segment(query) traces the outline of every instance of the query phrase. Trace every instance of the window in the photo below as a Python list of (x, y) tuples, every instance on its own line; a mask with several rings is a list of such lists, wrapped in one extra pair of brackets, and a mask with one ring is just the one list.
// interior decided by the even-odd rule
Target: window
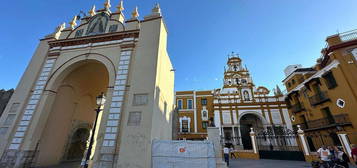
[(117, 31), (118, 27), (117, 23), (116, 25), (112, 25), (109, 27), (109, 31), (110, 33), (115, 32)]
[(330, 124), (334, 124), (335, 122), (334, 118), (331, 113), (330, 109), (327, 107), (322, 109), (321, 110), (321, 111), (323, 115), (327, 120), (329, 123)]
[(316, 149), (314, 145), (313, 140), (311, 136), (306, 136), (307, 141), (310, 149), (310, 151), (314, 151), (315, 153)]
[(336, 87), (337, 85), (337, 84), (332, 72), (331, 71), (329, 72), (324, 75), (323, 76), (324, 80), (325, 79), (326, 84), (328, 88), (328, 89), (332, 89)]
[(130, 126), (139, 126), (141, 121), (141, 112), (130, 112), (129, 115), (129, 117), (127, 125)]
[(222, 115), (223, 124), (232, 124), (232, 120), (230, 111), (224, 111), (223, 110)]
[(202, 117), (205, 118), (209, 117), (208, 116), (208, 115), (207, 111), (203, 111), (202, 113)]
[(201, 105), (207, 105), (207, 99), (205, 98), (203, 99), (201, 99)]
[(292, 80), (292, 84), (294, 85), (295, 84), (295, 80), (293, 78)]
[(194, 100), (191, 99), (187, 100), (187, 109), (193, 109), (193, 101)]
[(208, 123), (207, 121), (203, 121), (202, 123), (202, 127), (203, 129), (207, 129)]
[(180, 98), (177, 102), (177, 107), (178, 109), (182, 109), (182, 100)]
[(133, 106), (134, 105), (136, 106), (141, 105), (146, 105), (148, 102), (148, 94), (134, 94)]
[(345, 101), (341, 99), (338, 99), (336, 104), (337, 104), (338, 107), (343, 108), (344, 108), (345, 104)]
[(187, 124), (189, 124), (188, 120), (182, 120), (182, 132), (189, 132), (189, 125)]
[(83, 29), (79, 30), (77, 30), (75, 34), (75, 37), (81, 37), (83, 34)]
[(305, 128), (306, 129), (310, 128), (309, 127), (305, 116), (303, 114), (302, 116), (301, 114), (300, 119), (302, 123), (301, 123)]
[(291, 83), (290, 82), (286, 83), (288, 84), (288, 88), (292, 87), (291, 86)]

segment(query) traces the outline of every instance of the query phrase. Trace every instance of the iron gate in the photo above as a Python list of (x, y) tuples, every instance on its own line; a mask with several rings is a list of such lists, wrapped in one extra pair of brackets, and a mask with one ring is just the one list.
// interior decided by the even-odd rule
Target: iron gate
[(305, 161), (304, 155), (298, 144), (298, 138), (296, 133), (292, 130), (285, 128), (279, 127), (277, 128), (267, 128), (262, 130), (258, 132), (256, 136), (259, 153), (261, 159), (266, 159), (287, 160), (292, 160)]

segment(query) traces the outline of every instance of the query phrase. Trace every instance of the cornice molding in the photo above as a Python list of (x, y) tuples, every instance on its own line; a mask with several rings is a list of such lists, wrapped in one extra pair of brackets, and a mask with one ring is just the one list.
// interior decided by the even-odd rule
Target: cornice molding
[(57, 47), (64, 47), (68, 46), (81, 45), (91, 43), (105, 42), (107, 41), (120, 40), (126, 38), (138, 38), (139, 36), (139, 30), (131, 30), (133, 31), (128, 31), (111, 33), (101, 34), (99, 35), (87, 36), (76, 38), (67, 39), (50, 41), (48, 43), (50, 46), (50, 48)]

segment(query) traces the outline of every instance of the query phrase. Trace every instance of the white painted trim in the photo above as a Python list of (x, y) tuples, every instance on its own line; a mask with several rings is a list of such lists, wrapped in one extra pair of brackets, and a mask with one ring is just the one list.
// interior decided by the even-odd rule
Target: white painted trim
[(309, 150), (308, 150), (304, 135), (303, 134), (299, 134), (299, 137), (303, 145), (303, 147), (305, 155), (310, 155)]
[(198, 122), (197, 119), (197, 115), (196, 100), (196, 91), (194, 91), (194, 95), (193, 99), (194, 97), (193, 102), (194, 116), (194, 128), (195, 126), (194, 131), (196, 134), (197, 130), (197, 126)]
[(313, 75), (302, 83), (300, 84), (296, 87), (288, 92), (287, 95), (294, 91), (298, 91), (305, 86), (304, 85), (304, 84), (314, 78), (319, 78), (325, 73), (333, 68), (335, 68), (340, 64), (338, 60), (335, 60), (333, 61), (328, 65), (322, 69), (318, 71)]

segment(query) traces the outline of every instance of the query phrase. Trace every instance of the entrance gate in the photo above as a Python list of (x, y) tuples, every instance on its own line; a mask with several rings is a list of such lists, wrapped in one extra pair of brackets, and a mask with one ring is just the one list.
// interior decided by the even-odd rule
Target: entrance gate
[(289, 160), (305, 161), (304, 155), (302, 150), (299, 147), (297, 134), (293, 131), (289, 129), (285, 128), (277, 127), (278, 128), (270, 129), (264, 129), (258, 132), (256, 137), (259, 153), (260, 158), (263, 159)]

